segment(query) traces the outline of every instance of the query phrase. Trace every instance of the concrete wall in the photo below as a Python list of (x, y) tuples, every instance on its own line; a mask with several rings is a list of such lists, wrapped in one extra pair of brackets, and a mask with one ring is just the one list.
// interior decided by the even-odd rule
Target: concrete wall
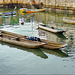
[[(44, 5), (51, 6), (49, 5), (54, 6), (56, 6), (54, 5), (59, 6), (74, 7), (75, 9), (75, 0), (35, 0), (37, 4), (38, 3), (40, 2), (41, 4), (41, 1)], [(5, 3), (11, 3), (11, 1), (14, 3), (18, 2), (19, 3), (29, 3), (31, 1), (29, 0), (4, 0)], [(3, 0), (0, 0), (0, 3), (3, 3)]]

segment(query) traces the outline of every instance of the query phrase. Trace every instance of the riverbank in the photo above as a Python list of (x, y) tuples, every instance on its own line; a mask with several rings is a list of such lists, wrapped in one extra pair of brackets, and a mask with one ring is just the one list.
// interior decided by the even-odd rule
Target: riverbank
[(63, 7), (59, 6), (55, 7), (56, 6), (45, 6), (47, 12), (52, 12), (61, 13), (65, 14), (63, 13), (70, 14), (75, 14), (75, 9), (70, 7), (66, 7), (66, 9), (64, 5)]
[[(59, 6), (50, 6), (44, 5), (41, 3), (39, 4), (35, 5), (37, 4), (33, 4), (34, 8), (38, 8), (36, 9), (42, 8), (46, 8), (46, 12), (51, 12), (62, 13), (71, 14), (75, 14), (75, 8), (71, 7)], [(7, 8), (8, 9), (17, 7), (18, 8), (26, 8), (31, 9), (33, 7), (29, 4), (2, 4), (4, 5), (0, 5), (0, 8)]]

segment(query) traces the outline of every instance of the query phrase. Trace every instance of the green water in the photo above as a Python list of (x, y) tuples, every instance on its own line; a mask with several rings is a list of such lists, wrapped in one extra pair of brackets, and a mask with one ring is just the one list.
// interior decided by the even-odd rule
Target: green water
[[(50, 13), (45, 12), (47, 13), (42, 13), (26, 14), (23, 15), (18, 13), (20, 12), (17, 10), (17, 14), (13, 16), (0, 16), (0, 27), (1, 29), (16, 33), (23, 35), (32, 36), (36, 36), (41, 38), (50, 40), (51, 41), (67, 43), (68, 45), (68, 49), (64, 48), (60, 50), (50, 50), (42, 48), (38, 49), (29, 49), (22, 47), (17, 46), (2, 42), (0, 42), (0, 74), (75, 74), (75, 25), (67, 24), (62, 22), (62, 18), (64, 17), (68, 17), (75, 18), (75, 15), (61, 14), (49, 12)], [(56, 27), (61, 28), (64, 30), (66, 30), (66, 33), (60, 34), (54, 34), (50, 32), (48, 32), (40, 29), (39, 30), (37, 25), (38, 23), (42, 23), (47, 24), (47, 25)], [(21, 21), (24, 22), (24, 25), (21, 25)], [(0, 10), (0, 12), (5, 12), (5, 10)]]

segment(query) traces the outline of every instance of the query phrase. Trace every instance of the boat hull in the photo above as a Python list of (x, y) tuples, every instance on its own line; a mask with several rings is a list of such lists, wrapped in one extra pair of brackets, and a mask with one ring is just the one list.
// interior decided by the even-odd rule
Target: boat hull
[(45, 9), (39, 9), (35, 10), (37, 9), (33, 10), (32, 10), (20, 9), (20, 12), (25, 13), (36, 13), (41, 12), (45, 12)]
[(36, 44), (28, 43), (28, 41), (22, 42), (11, 40), (5, 38), (1, 38), (0, 36), (0, 41), (8, 43), (15, 45), (16, 45), (28, 48), (38, 48), (45, 44), (46, 43), (38, 43), (38, 45), (36, 41)]
[(62, 31), (56, 30), (46, 27), (39, 25), (38, 28), (40, 28), (44, 30), (49, 31), (55, 33), (62, 33), (66, 31)]
[[(60, 43), (47, 40), (41, 39), (40, 40), (40, 41), (37, 45), (37, 41), (33, 41), (35, 42), (27, 40), (26, 41), (24, 45), (23, 42), (14, 41), (13, 43), (13, 39), (11, 42), (9, 39), (5, 39), (4, 37), (4, 39), (0, 37), (0, 41), (1, 41), (13, 44), (25, 47), (30, 48), (38, 48), (42, 46), (44, 48), (56, 50), (62, 48), (66, 47), (68, 45), (65, 43)], [(2, 30), (0, 30), (0, 32), (2, 32), (6, 34), (10, 35), (24, 39), (26, 39), (24, 38), (29, 36), (25, 36), (18, 34), (14, 33)], [(33, 47), (32, 45), (33, 43)], [(2, 41), (2, 39), (3, 39), (3, 40)], [(29, 43), (29, 44), (28, 45), (28, 43)]]
[[(23, 37), (19, 36), (19, 34), (16, 35), (18, 35), (17, 37), (14, 33), (10, 34), (9, 33), (11, 32), (6, 33), (5, 34), (3, 30), (2, 32), (4, 33), (0, 33), (0, 41), (1, 41), (12, 44), (24, 47), (29, 48), (38, 48), (42, 46), (43, 45), (45, 45), (45, 43), (41, 42), (28, 40)], [(13, 35), (12, 36), (12, 34), (13, 34)]]
[(43, 45), (43, 47), (49, 49), (56, 50), (69, 46), (65, 43), (61, 43), (52, 41), (41, 39), (42, 42), (47, 43), (46, 45)]
[(63, 17), (62, 21), (69, 24), (75, 24), (75, 20), (64, 18)]

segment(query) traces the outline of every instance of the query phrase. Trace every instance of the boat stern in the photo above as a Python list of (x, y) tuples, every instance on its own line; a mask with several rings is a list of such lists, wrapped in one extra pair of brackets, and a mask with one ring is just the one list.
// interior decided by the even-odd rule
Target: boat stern
[(68, 48), (68, 44), (66, 43), (62, 45), (61, 48)]

